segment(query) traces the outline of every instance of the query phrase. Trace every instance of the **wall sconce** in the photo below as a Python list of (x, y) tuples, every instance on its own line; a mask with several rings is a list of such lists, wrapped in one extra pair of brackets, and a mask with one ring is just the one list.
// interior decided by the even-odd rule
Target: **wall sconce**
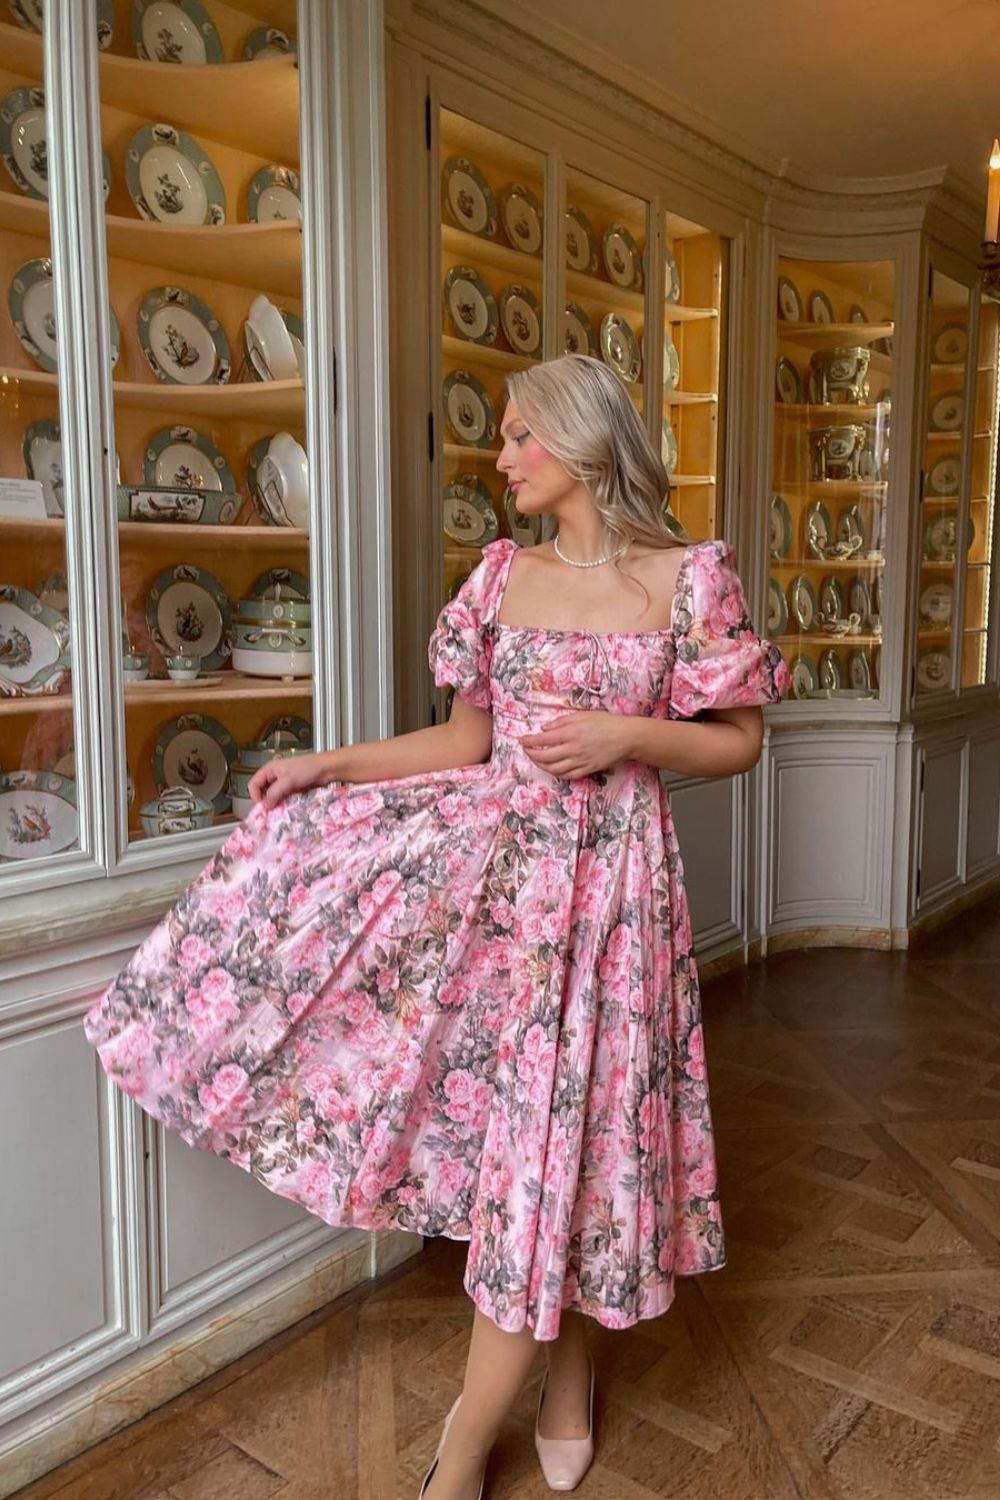
[(983, 274), (983, 292), (1000, 302), (1000, 212), (1000, 139), (995, 139), (989, 161), (987, 204), (984, 241), (982, 246), (983, 256), (981, 267)]

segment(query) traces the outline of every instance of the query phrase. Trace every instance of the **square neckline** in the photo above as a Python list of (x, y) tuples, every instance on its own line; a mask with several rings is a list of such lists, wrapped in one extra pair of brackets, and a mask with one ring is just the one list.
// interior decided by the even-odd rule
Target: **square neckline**
[(552, 635), (588, 635), (603, 639), (611, 639), (620, 637), (645, 638), (675, 634), (674, 616), (680, 591), (681, 581), (688, 563), (689, 554), (707, 542), (692, 542), (684, 546), (684, 556), (678, 569), (670, 611), (671, 622), (668, 626), (645, 631), (617, 630), (598, 632), (581, 627), (554, 627), (513, 624), (499, 621), (497, 617), (505, 595), (511, 566), (516, 551), (520, 550), (519, 544), (512, 542), (500, 590), (492, 616), (492, 623), (496, 629), (520, 632), (540, 633)]

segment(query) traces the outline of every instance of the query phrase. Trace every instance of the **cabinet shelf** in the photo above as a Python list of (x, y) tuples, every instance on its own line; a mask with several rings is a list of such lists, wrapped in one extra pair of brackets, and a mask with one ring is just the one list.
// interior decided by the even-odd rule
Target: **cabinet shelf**
[(824, 425), (831, 425), (829, 419), (834, 418), (849, 422), (853, 419), (864, 420), (873, 420), (883, 410), (888, 412), (890, 408), (887, 403), (880, 403), (857, 405), (846, 403), (791, 403), (775, 402), (776, 413), (794, 416), (821, 416), (826, 420)]
[(445, 335), (441, 338), (443, 354), (461, 362), (463, 366), (478, 364), (508, 370), (518, 370), (530, 367), (540, 362), (540, 357), (525, 356), (492, 346), (484, 345), (452, 335)]
[[(205, 525), (191, 522), (183, 523), (120, 521), (118, 525), (119, 545), (137, 543), (143, 545), (167, 542), (173, 546), (178, 541), (197, 536), (199, 548), (215, 545), (230, 546), (237, 539), (246, 546), (270, 548), (287, 545), (308, 546), (309, 533), (303, 529), (262, 524), (244, 525)], [(61, 534), (65, 528), (65, 517), (0, 518), (0, 527), (5, 535), (36, 536), (40, 538), (52, 533)]]
[(709, 319), (715, 319), (719, 317), (718, 309), (711, 307), (697, 307), (668, 303), (665, 307), (665, 321), (671, 324), (676, 324), (691, 321)]
[(124, 683), (124, 694), (127, 707), (145, 700), (155, 700), (158, 705), (167, 702), (182, 702), (194, 711), (196, 702), (210, 699), (214, 702), (250, 698), (310, 698), (312, 693), (312, 678), (300, 678), (290, 681), (245, 675), (232, 669), (225, 669), (222, 674), (224, 681), (204, 688), (193, 688), (188, 684), (168, 680), (148, 688), (145, 683)]
[[(151, 62), (103, 51), (99, 57), (101, 103), (150, 120), (164, 120), (199, 137), (230, 144), (274, 162), (295, 166), (299, 152), (298, 85), (295, 61), (290, 55), (272, 59), (192, 65)], [(43, 76), (43, 37), (9, 23), (0, 22), (0, 47), (8, 67), (40, 80)]]
[(672, 474), (668, 476), (671, 487), (700, 486), (710, 486), (716, 484), (716, 477), (711, 475)]
[(769, 557), (769, 565), (772, 569), (780, 567), (793, 568), (815, 567), (830, 571), (854, 571), (862, 567), (876, 569), (884, 568), (886, 560), (882, 555), (874, 558), (862, 557), (842, 559), (838, 558), (823, 559), (814, 557), (776, 557), (772, 553)]
[[(304, 413), (304, 382), (298, 378), (289, 380), (210, 385), (194, 385), (112, 381), (115, 403), (125, 408), (171, 412), (196, 412), (209, 419), (229, 416), (300, 423)], [(0, 368), (0, 391), (9, 386), (16, 386), (28, 393), (48, 394), (55, 400), (58, 395), (58, 377), (54, 373), (10, 367)]]
[(448, 224), (441, 224), (441, 246), (450, 254), (460, 257), (477, 267), (486, 265), (499, 270), (512, 272), (524, 280), (541, 284), (543, 279), (543, 263), (542, 258)]
[(628, 309), (635, 312), (643, 313), (645, 308), (645, 292), (619, 287), (613, 283), (585, 273), (568, 270), (566, 274), (567, 291), (571, 294), (607, 307)]
[(779, 341), (784, 341), (815, 350), (849, 346), (867, 346), (883, 338), (892, 337), (895, 324), (888, 322), (857, 324), (849, 322), (845, 323), (788, 322), (782, 321), (777, 324)]
[(669, 407), (685, 405), (714, 403), (718, 401), (718, 395), (713, 392), (697, 393), (674, 390), (669, 392), (665, 392), (663, 401), (664, 407)]
[(778, 482), (777, 488), (780, 493), (798, 494), (804, 492), (812, 499), (820, 499), (826, 496), (833, 498), (857, 496), (867, 493), (883, 495), (887, 489), (888, 481), (842, 480), (788, 480)]
[(445, 457), (464, 460), (477, 460), (487, 458), (492, 456), (494, 463), (500, 452), (500, 448), (483, 448), (470, 445), (461, 445), (446, 441), (443, 445), (443, 453)]
[(786, 641), (801, 643), (832, 645), (841, 645), (855, 647), (859, 645), (871, 646), (882, 644), (883, 636), (871, 634), (846, 634), (839, 636), (823, 633), (811, 633), (785, 632), (771, 637), (775, 642)]

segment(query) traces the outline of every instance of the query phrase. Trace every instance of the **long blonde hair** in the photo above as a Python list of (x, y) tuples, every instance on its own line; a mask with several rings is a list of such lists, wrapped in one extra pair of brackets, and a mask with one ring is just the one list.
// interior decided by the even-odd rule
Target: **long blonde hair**
[(584, 484), (615, 543), (637, 541), (657, 548), (684, 545), (666, 523), (663, 512), (670, 495), (669, 477), (621, 380), (605, 363), (591, 356), (573, 352), (506, 375), (506, 392), (534, 437), (561, 462), (574, 479)]

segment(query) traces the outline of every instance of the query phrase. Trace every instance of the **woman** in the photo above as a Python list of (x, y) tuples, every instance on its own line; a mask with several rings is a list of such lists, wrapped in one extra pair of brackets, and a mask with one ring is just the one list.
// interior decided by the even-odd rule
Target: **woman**
[(747, 771), (760, 759), (763, 702), (777, 702), (790, 680), (779, 650), (755, 634), (728, 543), (679, 544), (662, 520), (667, 478), (623, 385), (599, 360), (573, 354), (509, 376), (498, 464), (524, 513), (554, 516), (555, 540), (530, 549), (495, 540), (438, 618), (428, 651), (436, 682), (455, 688), (448, 722), (385, 740), (269, 762), (249, 783), (255, 805), (86, 1016), (86, 1033), (112, 1078), (146, 1110), (193, 1145), (222, 1155), (331, 1224), (400, 1229), (470, 1241), (463, 1283), (475, 1306), (466, 1378), (420, 1492), (425, 1500), (473, 1500), (483, 1492), (487, 1455), (543, 1341), (548, 1358), (536, 1425), (536, 1449), (551, 1488), (575, 1488), (592, 1457), (593, 1370), (584, 1338), (584, 1318), (618, 1329), (667, 1311), (677, 1277), (717, 1269), (725, 1262), (696, 975), (681, 859), (658, 767), (708, 777)]

